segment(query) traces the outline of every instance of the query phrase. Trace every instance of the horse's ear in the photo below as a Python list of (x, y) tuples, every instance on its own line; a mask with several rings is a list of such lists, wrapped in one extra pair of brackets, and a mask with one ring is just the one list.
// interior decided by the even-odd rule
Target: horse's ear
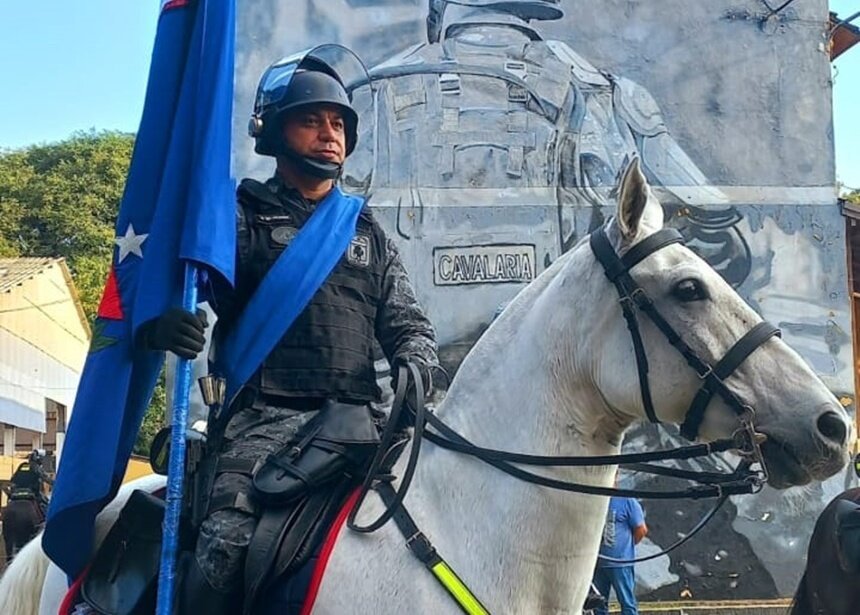
[[(640, 167), (639, 158), (634, 158), (625, 169), (617, 191), (618, 199), (617, 221), (620, 232), (625, 240), (633, 240), (637, 235), (648, 210), (654, 206), (660, 210), (659, 204), (655, 200), (650, 198), (650, 189), (647, 181)], [(661, 211), (658, 226), (662, 226), (662, 209)]]

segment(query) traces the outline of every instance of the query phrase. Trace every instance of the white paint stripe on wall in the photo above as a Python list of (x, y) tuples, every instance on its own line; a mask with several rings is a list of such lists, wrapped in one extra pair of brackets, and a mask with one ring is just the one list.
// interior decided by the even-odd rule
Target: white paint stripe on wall
[[(419, 207), (461, 208), (465, 207), (554, 206), (558, 199), (556, 188), (549, 187), (511, 188), (473, 188), (468, 190), (421, 187), (423, 188), (385, 188), (371, 191), (371, 205), (376, 208)], [(653, 186), (654, 195), (663, 202), (704, 206), (739, 205), (780, 205), (835, 206), (838, 200), (836, 186), (815, 186), (807, 187), (785, 186), (737, 186), (704, 185), (700, 186)], [(607, 203), (612, 203), (611, 188), (600, 188), (592, 191)]]

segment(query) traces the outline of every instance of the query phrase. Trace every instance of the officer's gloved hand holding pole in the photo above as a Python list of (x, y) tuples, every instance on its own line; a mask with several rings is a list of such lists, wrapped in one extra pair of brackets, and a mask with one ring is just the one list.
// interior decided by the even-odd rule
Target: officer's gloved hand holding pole
[(141, 325), (138, 331), (138, 341), (148, 350), (171, 352), (183, 359), (192, 360), (204, 349), (205, 341), (205, 330), (208, 325), (207, 318), (205, 311), (199, 310), (194, 314), (182, 308), (171, 308), (159, 317)]

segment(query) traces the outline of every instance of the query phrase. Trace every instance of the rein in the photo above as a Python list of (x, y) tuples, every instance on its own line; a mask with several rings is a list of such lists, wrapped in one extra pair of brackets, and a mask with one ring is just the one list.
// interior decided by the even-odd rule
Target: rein
[[(764, 320), (755, 325), (734, 344), (716, 364), (712, 365), (700, 357), (662, 316), (647, 293), (630, 275), (630, 270), (653, 253), (672, 244), (685, 242), (676, 229), (662, 229), (636, 244), (622, 256), (617, 255), (602, 226), (589, 235), (590, 247), (619, 295), (619, 302), (633, 342), (642, 400), (650, 422), (659, 423), (650, 390), (648, 361), (636, 313), (646, 315), (697, 373), (703, 384), (692, 400), (681, 428), (681, 435), (692, 441), (697, 437), (707, 406), (716, 393), (738, 414), (740, 427), (728, 438), (666, 450), (598, 456), (539, 456), (476, 446), (448, 426), (424, 405), (424, 393), (420, 373), (415, 365), (400, 366), (390, 417), (347, 523), (351, 530), (361, 533), (373, 533), (393, 517), (411, 552), (431, 571), (465, 613), (486, 614), (486, 610), (438, 554), (430, 541), (417, 527), (402, 504), (414, 475), (422, 441), (426, 439), (440, 447), (476, 458), (520, 480), (557, 490), (603, 496), (637, 497), (647, 499), (691, 499), (718, 498), (717, 503), (689, 533), (659, 553), (632, 560), (621, 560), (600, 556), (605, 560), (620, 563), (637, 563), (665, 555), (690, 539), (704, 527), (731, 495), (757, 493), (769, 479), (760, 446), (766, 436), (755, 431), (753, 410), (724, 383), (750, 355), (772, 337), (780, 336), (780, 330)], [(512, 464), (545, 467), (585, 467), (617, 464), (639, 472), (684, 479), (701, 484), (673, 491), (658, 491), (604, 487), (560, 480), (525, 470)], [(406, 403), (408, 391), (414, 392), (413, 408), (415, 421), (413, 444), (399, 490), (391, 486), (395, 476), (378, 474), (389, 455), (398, 454), (407, 441), (393, 443), (396, 425)], [(735, 451), (743, 458), (731, 473), (691, 471), (654, 465), (647, 462), (698, 458), (731, 450)], [(365, 526), (358, 525), (354, 519), (371, 489), (378, 491), (383, 500), (384, 510), (376, 520)], [(415, 386), (406, 387), (410, 377)]]

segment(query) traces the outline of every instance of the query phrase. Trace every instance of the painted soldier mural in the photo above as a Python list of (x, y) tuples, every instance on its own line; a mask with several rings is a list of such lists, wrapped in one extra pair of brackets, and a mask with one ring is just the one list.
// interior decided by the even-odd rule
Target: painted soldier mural
[[(559, 0), (430, 0), (426, 24), (427, 43), (414, 45), (370, 70), (376, 91), (376, 136), (361, 139), (350, 181), (360, 186), (365, 181), (374, 205), (397, 237), (431, 313), (440, 323), (441, 342), (454, 350), (448, 357), (454, 364), (504, 303), (602, 219), (602, 211), (619, 172), (631, 157), (640, 157), (651, 182), (665, 187), (668, 215), (678, 220), (684, 233), (734, 285), (743, 281), (749, 270), (748, 248), (734, 226), (741, 218), (670, 134), (655, 100), (644, 87), (629, 79), (598, 69), (564, 42), (545, 38), (540, 31), (544, 23), (564, 16)], [(706, 211), (690, 204), (722, 204), (719, 208)]]
[[(781, 328), (785, 339), (848, 406), (852, 405), (854, 381), (844, 227), (835, 199), (826, 0), (802, 0), (783, 7), (762, 0), (633, 2), (629, 0), (352, 0), (305, 1), (257, 0), (240, 5), (236, 110), (250, 108), (255, 79), (271, 59), (328, 41), (352, 47), (371, 69), (374, 99), (355, 103), (362, 120), (358, 145), (345, 166), (342, 188), (369, 195), (375, 218), (397, 246), (420, 300), (437, 329), (441, 360), (451, 371), (499, 311), (521, 289), (604, 218), (618, 171), (634, 155), (639, 158), (672, 226), (766, 318)], [(844, 485), (837, 479), (788, 494), (767, 489), (756, 498), (733, 498), (694, 542), (640, 567), (639, 587), (651, 598), (770, 597), (791, 595), (799, 577), (810, 521)], [(652, 531), (641, 547), (646, 555), (672, 543), (707, 512), (708, 504), (645, 502)], [(625, 445), (631, 451), (681, 444), (676, 435), (647, 426), (632, 431)], [(266, 178), (271, 169), (245, 145), (238, 145), (234, 161), (239, 175)], [(235, 142), (243, 144), (247, 117), (237, 113)], [(724, 469), (719, 465), (682, 462), (684, 469)], [(663, 488), (635, 478), (637, 487)]]

